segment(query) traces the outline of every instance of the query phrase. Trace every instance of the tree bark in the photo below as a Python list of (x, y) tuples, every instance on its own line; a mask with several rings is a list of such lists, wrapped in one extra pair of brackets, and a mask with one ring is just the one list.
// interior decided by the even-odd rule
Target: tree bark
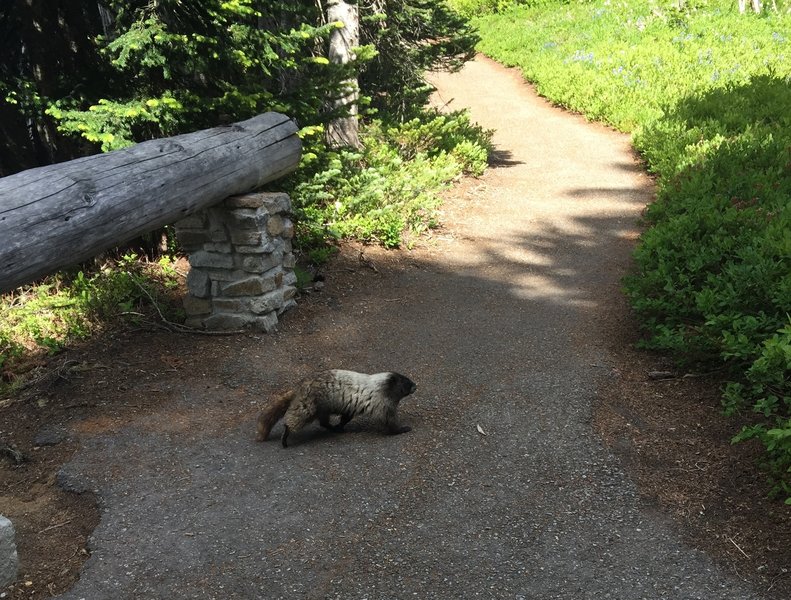
[(64, 267), (78, 263), (145, 233), (176, 221), (198, 210), (212, 205), (232, 195), (248, 192), (295, 169), (300, 161), (301, 147), (296, 124), (287, 117), (277, 113), (266, 113), (242, 122), (183, 135), (144, 142), (125, 149), (25, 171), (0, 179), (0, 292), (5, 292)]
[[(750, 0), (751, 6), (755, 13), (760, 13), (762, 9), (762, 5), (760, 0)], [(746, 8), (746, 0), (740, 0), (738, 1), (740, 13), (744, 13)]]
[[(359, 12), (357, 6), (349, 4), (342, 0), (328, 0), (327, 5), (327, 19), (328, 23), (339, 22), (344, 24), (344, 28), (334, 29), (330, 35), (328, 57), (331, 62), (337, 64), (346, 64), (355, 58), (352, 48), (359, 46)], [(358, 132), (358, 83), (356, 79), (350, 79), (343, 82), (340, 97), (332, 101), (332, 108), (347, 111), (348, 116), (338, 117), (328, 124), (326, 134), (326, 140), (331, 147), (339, 147), (348, 146), (356, 148), (361, 148)]]

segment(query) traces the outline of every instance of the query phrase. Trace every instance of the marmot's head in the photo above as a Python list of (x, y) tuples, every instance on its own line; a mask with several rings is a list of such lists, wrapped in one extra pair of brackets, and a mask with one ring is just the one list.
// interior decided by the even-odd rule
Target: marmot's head
[(416, 384), (407, 377), (395, 372), (390, 372), (387, 383), (388, 396), (396, 402), (405, 397), (415, 392), (416, 388)]

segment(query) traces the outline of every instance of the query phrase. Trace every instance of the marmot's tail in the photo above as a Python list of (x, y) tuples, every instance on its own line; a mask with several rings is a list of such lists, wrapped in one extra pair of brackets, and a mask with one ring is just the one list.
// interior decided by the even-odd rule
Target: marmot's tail
[(289, 391), (273, 399), (263, 411), (258, 419), (256, 441), (263, 441), (267, 439), (272, 428), (284, 415), (288, 409), (294, 397), (294, 391)]

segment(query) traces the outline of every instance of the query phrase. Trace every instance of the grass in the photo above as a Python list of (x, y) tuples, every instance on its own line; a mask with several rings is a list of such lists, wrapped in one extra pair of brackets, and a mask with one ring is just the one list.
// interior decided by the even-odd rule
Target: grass
[(626, 280), (626, 291), (648, 334), (646, 346), (670, 353), (687, 366), (722, 369), (729, 378), (722, 395), (727, 413), (753, 411), (755, 421), (734, 439), (760, 439), (766, 448), (766, 465), (780, 494), (791, 496), (791, 212), (791, 14), (782, 2), (778, 12), (739, 14), (735, 2), (715, 0), (680, 3), (639, 1), (617, 2), (600, 0), (589, 2), (541, 2), (536, 6), (514, 6), (476, 19), (482, 38), (479, 49), (507, 65), (519, 67), (540, 93), (556, 103), (633, 134), (634, 143), (657, 178), (658, 198), (645, 215), (648, 227), (635, 252), (637, 271)]
[(183, 318), (177, 300), (180, 278), (170, 258), (164, 257), (155, 263), (142, 262), (136, 254), (127, 254), (117, 259), (108, 260), (102, 265), (89, 271), (80, 270), (53, 275), (34, 285), (23, 287), (0, 297), (0, 398), (12, 395), (17, 388), (25, 382), (28, 374), (42, 363), (42, 358), (56, 353), (80, 340), (86, 339), (109, 327), (117, 327), (121, 322), (135, 324), (150, 316), (153, 310), (162, 310), (171, 319)]

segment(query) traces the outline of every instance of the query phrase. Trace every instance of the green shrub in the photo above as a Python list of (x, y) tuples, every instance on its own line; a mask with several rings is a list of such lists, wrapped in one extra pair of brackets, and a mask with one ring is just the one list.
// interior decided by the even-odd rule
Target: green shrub
[(502, 13), (517, 6), (537, 7), (554, 5), (556, 7), (570, 2), (570, 0), (448, 0), (449, 6), (461, 14), (470, 17), (483, 14), (498, 13)]
[(478, 175), (485, 169), (489, 147), (489, 133), (471, 123), (466, 113), (443, 115), (427, 111), (423, 116), (400, 124), (389, 125), (375, 120), (363, 128), (364, 149), (360, 151), (347, 150), (306, 152), (303, 167), (288, 181), (297, 217), (297, 236), (300, 247), (311, 259), (321, 262), (326, 256), (325, 239), (349, 238), (378, 242), (387, 247), (397, 247), (402, 243), (404, 231), (418, 233), (437, 225), (437, 209), (440, 203), (439, 192), (463, 173)]

